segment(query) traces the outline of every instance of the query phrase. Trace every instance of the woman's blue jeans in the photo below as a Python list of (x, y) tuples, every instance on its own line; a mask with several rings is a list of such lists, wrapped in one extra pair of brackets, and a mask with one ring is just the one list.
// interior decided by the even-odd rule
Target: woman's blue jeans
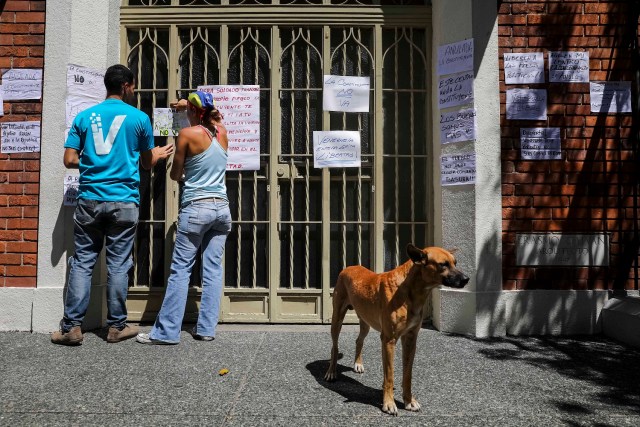
[(92, 272), (106, 239), (107, 289), (107, 305), (108, 311), (107, 324), (119, 329), (125, 326), (127, 318), (126, 302), (128, 290), (129, 272), (133, 266), (132, 251), (139, 211), (138, 205), (130, 202), (107, 202), (92, 200), (79, 199), (74, 212), (74, 233), (75, 255), (69, 259), (69, 277), (64, 299), (64, 316), (61, 322), (61, 329), (64, 333), (75, 326), (81, 325), (89, 306)]
[(162, 306), (150, 334), (151, 339), (174, 343), (179, 343), (182, 323), (184, 316), (191, 273), (196, 260), (198, 249), (202, 246), (202, 291), (200, 308), (196, 330), (197, 335), (214, 337), (219, 315), (220, 302), (223, 288), (223, 272), (222, 259), (227, 236), (231, 230), (232, 221), (228, 201), (207, 199), (192, 202), (181, 209), (178, 218), (178, 225), (169, 278)]

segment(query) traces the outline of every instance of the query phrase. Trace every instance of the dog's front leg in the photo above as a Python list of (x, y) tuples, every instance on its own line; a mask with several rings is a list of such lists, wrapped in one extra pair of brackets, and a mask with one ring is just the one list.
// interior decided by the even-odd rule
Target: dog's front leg
[(397, 415), (398, 413), (394, 398), (394, 356), (396, 340), (393, 338), (389, 338), (381, 334), (382, 346), (383, 371), (384, 375), (383, 388), (383, 403), (382, 410), (386, 413), (393, 415)]
[(403, 400), (406, 410), (413, 411), (419, 411), (421, 407), (420, 405), (412, 394), (412, 371), (417, 342), (418, 330), (414, 329), (403, 335), (401, 339), (402, 343), (403, 373)]

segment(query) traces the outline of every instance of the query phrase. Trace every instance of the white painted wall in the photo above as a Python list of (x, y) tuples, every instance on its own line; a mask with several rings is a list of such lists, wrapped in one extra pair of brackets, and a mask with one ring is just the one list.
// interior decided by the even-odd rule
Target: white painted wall
[[(63, 206), (63, 180), (65, 169), (62, 162), (65, 125), (66, 69), (68, 63), (102, 69), (119, 62), (119, 42), (120, 38), (119, 19), (120, 0), (97, 1), (91, 0), (48, 0), (46, 15), (45, 60), (44, 73), (41, 154), (40, 203), (38, 244), (38, 276), (36, 289), (0, 288), (0, 330), (31, 330), (39, 332), (49, 332), (56, 329), (63, 312), (63, 293), (67, 271), (67, 260), (73, 249), (73, 208)], [(103, 286), (97, 286), (93, 291), (91, 313), (86, 322), (87, 327), (98, 326), (104, 316), (102, 296), (104, 292)]]

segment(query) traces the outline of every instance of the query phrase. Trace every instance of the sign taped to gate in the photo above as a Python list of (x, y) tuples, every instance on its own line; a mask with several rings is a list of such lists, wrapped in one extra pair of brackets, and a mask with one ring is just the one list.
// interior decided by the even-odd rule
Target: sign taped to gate
[(166, 137), (170, 136), (174, 137), (178, 135), (179, 131), (183, 128), (191, 126), (190, 125), (185, 111), (176, 111), (170, 108), (153, 108), (153, 135)]
[(323, 96), (323, 111), (350, 112), (369, 112), (370, 78), (368, 77), (344, 76), (324, 75)]
[(197, 90), (207, 92), (213, 95), (216, 108), (221, 112), (224, 117), (223, 122), (227, 130), (228, 140), (227, 171), (252, 170), (260, 170), (260, 85), (209, 85), (207, 86), (198, 86)]
[(314, 168), (320, 168), (361, 167), (361, 141), (359, 131), (313, 131)]

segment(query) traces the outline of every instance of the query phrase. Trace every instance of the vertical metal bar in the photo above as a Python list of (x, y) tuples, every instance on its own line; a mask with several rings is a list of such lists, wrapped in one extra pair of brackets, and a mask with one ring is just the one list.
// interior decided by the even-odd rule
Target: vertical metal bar
[[(254, 290), (257, 286), (257, 269), (256, 267), (257, 263), (257, 224), (254, 222), (257, 221), (257, 197), (258, 191), (257, 187), (258, 177), (258, 171), (253, 171), (253, 213), (252, 240), (253, 245), (252, 250), (252, 259), (254, 268), (252, 270), (252, 287)], [(255, 69), (254, 84), (259, 84), (259, 46), (256, 45), (255, 52)], [(257, 34), (257, 38), (259, 38), (260, 33), (258, 30)]]
[[(357, 168), (357, 185), (356, 189), (357, 197), (357, 226), (357, 237), (356, 241), (357, 245), (357, 264), (362, 265), (362, 167)], [(357, 53), (358, 57), (357, 74), (359, 76), (363, 75), (362, 64), (362, 48), (360, 44), (357, 44)], [(358, 121), (358, 131), (362, 133), (362, 114), (358, 113), (357, 115)], [(362, 41), (361, 32), (361, 28), (358, 28), (358, 41)], [(365, 75), (369, 75), (368, 71)]]
[[(238, 254), (236, 282), (238, 289), (241, 285), (242, 257), (242, 203), (242, 185), (243, 177), (242, 172), (238, 172), (238, 215), (237, 236), (237, 242)], [(239, 51), (239, 84), (244, 84), (244, 45), (241, 40), (244, 40), (244, 31), (243, 27), (240, 31), (240, 40), (241, 42)], [(250, 35), (251, 31), (250, 26), (247, 30)]]
[[(143, 36), (142, 29), (139, 29), (138, 34), (139, 35), (138, 40), (138, 68), (137, 72), (138, 80), (139, 81), (142, 74), (142, 45), (141, 41)], [(138, 270), (137, 267), (134, 271), (134, 283), (138, 283)], [(141, 95), (136, 96), (137, 103), (137, 107), (140, 108), (140, 101)], [(134, 249), (137, 254), (137, 245), (138, 244), (134, 245)], [(151, 277), (149, 277), (149, 281), (148, 285), (151, 286)], [(134, 239), (134, 241), (136, 240), (138, 239)], [(145, 173), (147, 172), (142, 172)]]
[[(398, 197), (399, 189), (399, 136), (398, 122), (399, 116), (399, 103), (398, 80), (398, 75), (399, 71), (398, 66), (398, 46), (396, 45), (394, 52), (394, 162), (395, 166), (394, 171), (394, 195), (395, 217), (395, 265), (398, 265), (400, 260), (399, 253), (399, 195)], [(395, 41), (398, 37), (398, 30), (397, 27), (394, 31)]]
[[(169, 30), (168, 71), (168, 100), (170, 101), (175, 96), (177, 96), (179, 64), (179, 54), (180, 50), (178, 29), (176, 25), (171, 25)], [(178, 209), (178, 186), (177, 182), (172, 180), (168, 172), (165, 176), (165, 181), (167, 190), (165, 196), (165, 224), (164, 229), (165, 237), (170, 236), (172, 225), (177, 221)], [(164, 279), (163, 283), (165, 283), (170, 273), (170, 262), (172, 254), (172, 244), (171, 239), (165, 238), (164, 252), (165, 256), (164, 271)], [(171, 168), (173, 157), (167, 160), (166, 165), (167, 171)]]
[[(330, 277), (331, 253), (331, 222), (330, 199), (330, 182), (331, 176), (328, 168), (322, 168), (322, 175), (322, 261), (322, 319), (324, 323), (330, 322), (331, 310), (331, 301), (330, 297), (331, 285)], [(329, 25), (322, 27), (322, 70), (321, 75), (324, 79), (324, 74), (330, 71), (331, 67), (331, 54), (330, 50), (331, 42), (331, 34)], [(322, 111), (322, 130), (330, 129), (330, 117), (328, 111)]]
[[(347, 188), (346, 183), (346, 168), (341, 168), (342, 182), (342, 216), (341, 218), (342, 222), (341, 226), (342, 234), (342, 268), (347, 267), (347, 252), (346, 239), (347, 241), (346, 233), (347, 229), (346, 220)], [(347, 43), (345, 42), (348, 36), (346, 28), (343, 28), (343, 34), (342, 41), (346, 43), (342, 43), (342, 74), (346, 76), (347, 56)], [(346, 130), (346, 113), (342, 113), (342, 129)]]
[[(415, 115), (414, 70), (414, 50), (412, 46), (409, 47), (410, 61), (410, 114), (409, 116), (411, 121), (410, 132), (410, 170), (411, 176), (410, 182), (411, 212), (411, 242), (416, 242), (415, 237), (415, 195), (416, 191), (414, 178), (415, 174), (415, 146), (416, 142), (415, 137)], [(409, 38), (413, 43), (413, 29), (409, 29)], [(425, 242), (421, 242), (420, 245), (425, 246)]]
[[(309, 44), (306, 44), (306, 62), (307, 66), (306, 73), (306, 81), (305, 106), (306, 116), (305, 139), (306, 143), (305, 160), (305, 219), (306, 223), (305, 228), (305, 288), (309, 288), (310, 262), (309, 256), (310, 248), (310, 230), (311, 225), (309, 224), (310, 216), (310, 180), (309, 182), (310, 166), (309, 162), (310, 146), (309, 136), (310, 130), (310, 76), (311, 70), (310, 57), (311, 53)], [(307, 29), (307, 37), (310, 41), (309, 33), (309, 29)]]
[(384, 165), (383, 150), (383, 137), (384, 133), (383, 126), (384, 124), (382, 116), (383, 106), (383, 72), (382, 29), (381, 25), (375, 25), (374, 30), (374, 111), (373, 119), (374, 139), (373, 143), (374, 159), (374, 192), (373, 196), (374, 208), (374, 231), (373, 235), (375, 252), (374, 255), (374, 265), (375, 271), (381, 272), (384, 268), (384, 185), (383, 167)]
[[(155, 236), (154, 223), (155, 215), (154, 202), (153, 198), (155, 193), (154, 190), (154, 166), (149, 170), (150, 176), (150, 212), (149, 235), (150, 241), (149, 264), (149, 281), (151, 285), (153, 274), (154, 250), (154, 234)], [(153, 29), (153, 53), (152, 76), (152, 108), (156, 107), (157, 72), (157, 63), (158, 65), (157, 56), (157, 29)]]
[(295, 168), (293, 158), (293, 154), (295, 154), (295, 123), (296, 119), (295, 98), (295, 81), (296, 69), (295, 65), (296, 47), (294, 43), (291, 47), (292, 52), (291, 59), (292, 90), (290, 92), (291, 107), (290, 120), (290, 137), (291, 137), (289, 154), (292, 154), (289, 158), (290, 167), (289, 180), (289, 216), (288, 220), (292, 222), (289, 225), (289, 251), (288, 255), (289, 259), (289, 288), (293, 290), (294, 284), (294, 265), (295, 261), (294, 256), (294, 226), (293, 222), (294, 218), (294, 179), (293, 177)]
[(270, 109), (272, 116), (271, 121), (272, 127), (270, 135), (270, 146), (268, 162), (269, 183), (271, 190), (269, 194), (269, 242), (268, 261), (269, 293), (268, 306), (269, 320), (273, 321), (279, 317), (277, 300), (280, 281), (281, 259), (279, 255), (280, 251), (279, 228), (280, 197), (278, 188), (277, 167), (281, 149), (280, 142), (281, 138), (280, 129), (281, 123), (280, 100), (281, 69), (280, 64), (281, 52), (279, 28), (273, 25), (271, 32), (272, 61), (270, 83), (271, 90), (270, 97)]
[(193, 42), (195, 37), (194, 36), (194, 29), (192, 26), (189, 33), (190, 37), (189, 43), (190, 41), (189, 50), (189, 68), (188, 66), (189, 72), (189, 90), (193, 90), (194, 89), (193, 78), (193, 54), (194, 44)]

